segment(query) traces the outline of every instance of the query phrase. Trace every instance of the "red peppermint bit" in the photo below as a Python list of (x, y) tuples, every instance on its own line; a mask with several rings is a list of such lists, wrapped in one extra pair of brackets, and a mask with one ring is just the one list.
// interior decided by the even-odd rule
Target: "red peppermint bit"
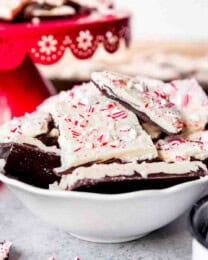
[(98, 102), (97, 100), (96, 105), (100, 104), (99, 100)]
[(100, 111), (106, 111), (111, 109), (115, 107), (116, 106), (112, 103), (108, 104), (106, 108), (100, 109)]
[(122, 117), (121, 118), (121, 119), (125, 119), (129, 116), (126, 115)]
[(24, 134), (20, 131), (16, 132), (20, 135)]
[(78, 104), (78, 105), (83, 106), (87, 106), (85, 104), (79, 101)]
[(80, 117), (83, 118), (84, 118), (84, 115), (83, 114), (79, 114)]
[(82, 128), (85, 128), (85, 125), (84, 124), (80, 124), (81, 129)]
[(94, 149), (96, 147), (94, 143), (92, 143), (92, 149)]
[(158, 98), (160, 95), (157, 91), (156, 91), (153, 92), (155, 93)]
[(17, 130), (17, 128), (13, 128), (15, 129), (11, 129), (10, 132), (15, 133)]
[(109, 105), (108, 103), (108, 107), (107, 105), (108, 109), (114, 108), (114, 104), (110, 103)]
[(121, 129), (120, 132), (129, 132), (131, 130), (129, 129)]
[(123, 110), (120, 111), (112, 114), (111, 116), (113, 119), (122, 118), (123, 119), (127, 117), (127, 112)]
[(185, 143), (186, 141), (184, 139), (176, 138), (172, 138), (168, 140), (168, 144), (169, 143), (172, 145)]
[(100, 142), (102, 142), (104, 135), (101, 135), (96, 139)]
[(77, 121), (79, 120), (75, 120), (74, 123), (75, 126), (77, 126), (79, 122)]
[(73, 152), (77, 152), (81, 150), (81, 147), (78, 148), (73, 151)]
[(118, 79), (114, 79), (113, 78), (112, 83), (123, 84), (127, 83), (124, 81), (126, 80)]
[(146, 109), (149, 105), (147, 102), (145, 105), (145, 107)]
[(73, 98), (74, 98), (74, 92), (70, 91), (69, 94), (70, 97)]
[(92, 106), (91, 105), (88, 111), (88, 112), (93, 113), (94, 111), (94, 107)]
[(72, 105), (73, 108), (77, 108), (77, 106), (76, 105)]
[(166, 105), (167, 108), (171, 108), (175, 105), (172, 103), (168, 102)]
[(110, 145), (110, 147), (114, 148), (118, 148), (117, 147), (116, 145)]
[(103, 141), (102, 146), (106, 146), (108, 143), (109, 142), (104, 142)]
[(172, 86), (176, 91), (177, 89), (177, 88), (175, 84), (173, 83), (175, 82), (170, 82), (170, 86)]
[(72, 129), (72, 133), (73, 137), (77, 137), (80, 136), (80, 133), (73, 130)]
[(185, 95), (182, 101), (182, 105), (183, 107), (187, 106), (190, 100), (190, 98), (188, 94), (186, 95)]
[(185, 158), (181, 156), (177, 155), (176, 158), (177, 161), (185, 161)]
[(89, 133), (89, 135), (92, 135), (93, 133), (99, 131), (96, 129), (92, 129)]
[(73, 121), (69, 118), (68, 118), (63, 119), (67, 122), (70, 122)]
[(104, 108), (100, 109), (100, 111), (104, 111), (109, 110), (107, 108)]
[(160, 94), (160, 96), (161, 98), (166, 100), (167, 98), (168, 97), (164, 94)]

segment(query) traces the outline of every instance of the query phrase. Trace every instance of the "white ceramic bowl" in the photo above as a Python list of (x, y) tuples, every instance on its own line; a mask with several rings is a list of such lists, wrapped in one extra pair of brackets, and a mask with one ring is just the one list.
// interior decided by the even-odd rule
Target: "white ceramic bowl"
[(195, 202), (208, 186), (208, 177), (204, 177), (198, 180), (181, 184), (168, 188), (160, 190), (153, 190), (139, 191), (128, 193), (112, 195), (97, 194), (81, 192), (77, 192), (53, 191), (36, 188), (0, 174), (0, 180), (6, 184), (32, 212), (46, 221), (66, 231), (79, 238), (90, 241), (97, 242), (109, 242), (107, 243), (130, 241), (138, 238), (169, 223), (175, 219), (191, 206)]

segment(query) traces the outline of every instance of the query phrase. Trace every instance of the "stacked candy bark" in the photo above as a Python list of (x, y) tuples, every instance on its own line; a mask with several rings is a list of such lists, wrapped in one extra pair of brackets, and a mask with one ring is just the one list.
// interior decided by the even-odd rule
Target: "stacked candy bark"
[(201, 178), (207, 174), (208, 142), (208, 134), (206, 128), (208, 120), (208, 98), (202, 89), (195, 80), (174, 81), (169, 83), (141, 78), (135, 78), (110, 72), (94, 72), (92, 76), (92, 82), (75, 87), (71, 90), (61, 93), (46, 100), (32, 113), (5, 123), (0, 129), (0, 157), (2, 168), (6, 174), (38, 187), (63, 190), (70, 190), (87, 191), (103, 193), (117, 193), (145, 189), (156, 189), (168, 187), (176, 184)]

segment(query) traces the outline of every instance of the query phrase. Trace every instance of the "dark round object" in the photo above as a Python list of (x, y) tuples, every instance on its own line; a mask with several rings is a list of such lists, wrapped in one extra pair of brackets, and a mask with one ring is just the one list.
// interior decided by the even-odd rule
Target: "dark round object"
[(208, 249), (208, 195), (207, 195), (194, 204), (190, 212), (189, 217), (189, 225), (192, 236), (201, 244), (206, 248)]

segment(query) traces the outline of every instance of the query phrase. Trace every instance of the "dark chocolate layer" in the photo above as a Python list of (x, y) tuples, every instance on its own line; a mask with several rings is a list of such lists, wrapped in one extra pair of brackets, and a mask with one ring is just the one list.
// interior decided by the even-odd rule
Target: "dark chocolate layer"
[(51, 120), (48, 124), (48, 129), (47, 133), (46, 133), (36, 136), (37, 139), (41, 141), (41, 142), (47, 146), (57, 146), (55, 147), (59, 148), (58, 140), (58, 136), (51, 136), (50, 134), (53, 129), (56, 129), (58, 132), (58, 130), (55, 125), (53, 120)]
[(161, 189), (166, 188), (182, 183), (195, 180), (206, 175), (206, 173), (201, 169), (199, 169), (198, 172), (192, 172), (185, 174), (167, 174), (163, 173), (151, 174), (147, 178), (143, 178), (139, 173), (136, 173), (132, 176), (127, 176), (107, 177), (100, 179), (86, 179), (77, 181), (71, 189), (75, 191), (81, 191), (98, 193), (109, 194), (116, 194), (141, 190), (157, 189)]
[(2, 156), (1, 158), (5, 159), (6, 161), (5, 169), (6, 175), (13, 177), (26, 183), (31, 184), (35, 186), (44, 188), (48, 188), (49, 184), (53, 183), (55, 181), (59, 181), (61, 178), (54, 173), (53, 169), (60, 166), (60, 157), (54, 153), (45, 152), (34, 146), (27, 144), (21, 144), (13, 143), (11, 144), (0, 144), (0, 153)]

